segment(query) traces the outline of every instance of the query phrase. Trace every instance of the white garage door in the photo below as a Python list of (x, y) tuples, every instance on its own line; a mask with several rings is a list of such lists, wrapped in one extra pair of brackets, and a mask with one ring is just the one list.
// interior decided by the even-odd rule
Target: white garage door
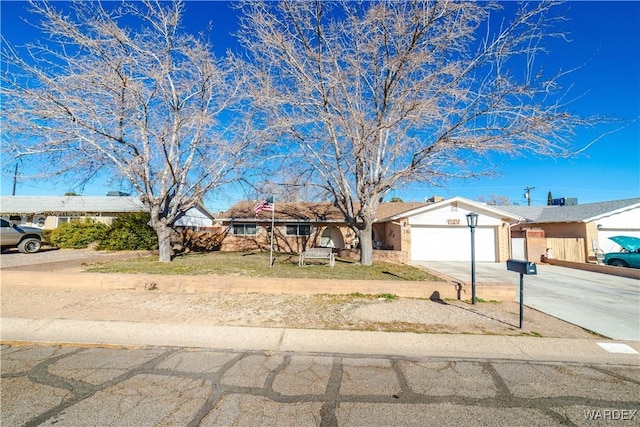
[[(443, 227), (421, 226), (411, 226), (411, 260), (429, 261), (471, 261), (471, 235), (469, 227)], [(496, 262), (495, 227), (477, 227), (475, 231), (475, 260), (480, 261)]]

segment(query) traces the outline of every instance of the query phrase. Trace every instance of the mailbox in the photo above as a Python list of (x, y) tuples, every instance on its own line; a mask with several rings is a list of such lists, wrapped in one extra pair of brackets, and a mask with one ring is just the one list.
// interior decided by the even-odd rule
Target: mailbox
[(522, 274), (529, 275), (537, 275), (537, 269), (535, 263), (521, 260), (509, 259), (507, 262), (507, 270), (512, 271)]
[(511, 259), (507, 259), (507, 270), (516, 272), (520, 274), (520, 278), (519, 282), (520, 288), (520, 296), (519, 301), (520, 307), (519, 326), (521, 330), (523, 326), (524, 295), (524, 275), (537, 275), (537, 271), (536, 264), (532, 262), (521, 260)]

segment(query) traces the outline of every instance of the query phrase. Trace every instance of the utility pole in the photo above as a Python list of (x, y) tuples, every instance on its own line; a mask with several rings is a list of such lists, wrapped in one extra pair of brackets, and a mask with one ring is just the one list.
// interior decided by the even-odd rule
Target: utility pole
[(524, 196), (527, 200), (528, 206), (531, 206), (531, 190), (535, 189), (537, 187), (531, 187), (527, 186), (525, 189), (525, 193)]

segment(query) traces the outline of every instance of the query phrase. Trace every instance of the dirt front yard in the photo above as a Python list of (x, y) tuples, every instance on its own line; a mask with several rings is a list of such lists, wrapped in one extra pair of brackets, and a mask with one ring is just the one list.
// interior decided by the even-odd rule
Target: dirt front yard
[[(205, 288), (182, 290), (149, 287), (145, 289), (122, 286), (118, 287), (76, 286), (72, 283), (51, 285), (44, 279), (38, 283), (2, 284), (1, 313), (2, 317), (122, 321), (290, 328), (365, 330), (429, 333), (518, 335), (522, 334), (547, 337), (585, 338), (602, 339), (581, 328), (532, 309), (524, 308), (524, 328), (519, 329), (519, 304), (515, 302), (480, 302), (475, 305), (459, 300), (433, 301), (428, 299), (400, 298), (391, 299), (372, 295), (311, 295), (273, 294), (211, 291)], [(78, 252), (51, 251), (32, 255), (2, 254), (2, 268), (21, 266), (18, 257), (30, 263), (47, 261), (60, 262), (82, 255)], [(64, 274), (63, 270), (54, 274)]]

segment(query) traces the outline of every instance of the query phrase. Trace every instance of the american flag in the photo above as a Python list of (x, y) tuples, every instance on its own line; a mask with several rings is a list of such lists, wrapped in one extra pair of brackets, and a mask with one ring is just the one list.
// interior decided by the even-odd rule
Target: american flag
[(273, 211), (274, 209), (274, 203), (273, 196), (270, 197), (260, 202), (256, 205), (255, 205), (253, 209), (256, 214), (263, 211)]

